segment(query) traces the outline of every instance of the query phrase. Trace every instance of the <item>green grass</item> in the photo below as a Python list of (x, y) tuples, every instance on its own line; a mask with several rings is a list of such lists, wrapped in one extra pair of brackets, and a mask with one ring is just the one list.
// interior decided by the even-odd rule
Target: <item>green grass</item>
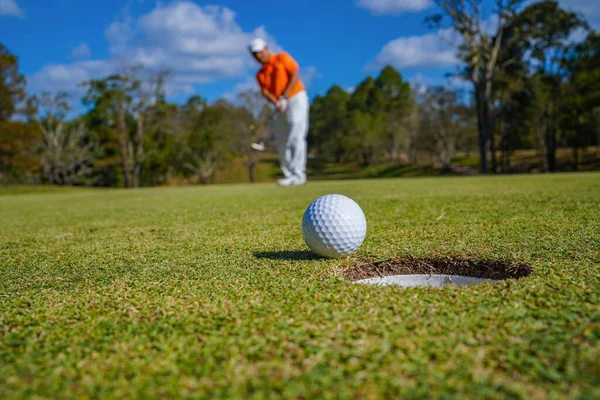
[[(432, 154), (422, 153), (417, 156), (417, 165), (410, 165), (405, 163), (376, 165), (365, 168), (353, 163), (323, 162), (317, 159), (308, 159), (307, 170), (309, 178), (319, 180), (361, 179), (403, 177), (423, 177), (458, 174), (442, 171), (441, 165), (432, 165)], [(543, 167), (542, 155), (534, 150), (518, 150), (513, 152), (510, 163), (513, 173), (519, 173), (540, 172)], [(255, 172), (256, 182), (266, 182), (282, 177), (277, 155), (273, 153), (260, 153)], [(238, 160), (217, 172), (216, 183), (236, 183), (249, 181), (248, 167), (243, 160)], [(580, 149), (578, 171), (587, 172), (600, 170), (600, 159), (596, 157), (596, 147)], [(562, 172), (570, 172), (574, 171), (572, 149), (561, 148), (556, 151), (557, 171)], [(469, 154), (457, 153), (452, 161), (452, 165), (472, 168), (474, 172), (479, 171), (479, 156), (474, 153)], [(500, 165), (502, 157), (501, 153), (497, 152), (498, 165)]]
[[(600, 174), (596, 173), (525, 176), (423, 178), (312, 182), (303, 187), (279, 188), (272, 184), (163, 188), (131, 190), (78, 190), (41, 192), (4, 189), (0, 198), (0, 398), (261, 398), (272, 397), (295, 398), (598, 398), (600, 394)], [(535, 268), (530, 278), (463, 288), (378, 288), (348, 283), (338, 276), (338, 267), (350, 261), (312, 258), (303, 242), (299, 223), (306, 206), (319, 195), (342, 192), (360, 203), (368, 219), (368, 236), (355, 258), (451, 255), (525, 261)]]

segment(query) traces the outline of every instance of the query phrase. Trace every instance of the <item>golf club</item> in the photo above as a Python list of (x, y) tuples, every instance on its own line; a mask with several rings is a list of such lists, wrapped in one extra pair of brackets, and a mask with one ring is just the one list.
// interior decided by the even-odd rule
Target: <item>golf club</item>
[(263, 138), (258, 142), (252, 142), (251, 144), (251, 148), (257, 151), (263, 152), (266, 148), (265, 144), (268, 140), (274, 136), (274, 126), (277, 120), (278, 116), (279, 113), (275, 113), (271, 118), (268, 124), (268, 127), (266, 132)]

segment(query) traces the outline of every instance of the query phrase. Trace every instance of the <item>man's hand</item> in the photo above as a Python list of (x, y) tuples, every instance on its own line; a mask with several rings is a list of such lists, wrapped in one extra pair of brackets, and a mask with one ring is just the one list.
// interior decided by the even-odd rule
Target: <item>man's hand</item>
[(267, 89), (263, 89), (262, 93), (265, 98), (274, 105), (277, 106), (278, 101), (275, 95), (270, 92)]
[(287, 109), (288, 101), (286, 97), (284, 96), (282, 96), (277, 102), (276, 104), (275, 104), (278, 111), (283, 112)]
[(287, 97), (283, 94), (278, 100), (275, 95), (268, 91), (269, 90), (264, 89), (262, 92), (263, 96), (273, 104), (278, 111), (283, 112), (287, 109), (288, 101)]

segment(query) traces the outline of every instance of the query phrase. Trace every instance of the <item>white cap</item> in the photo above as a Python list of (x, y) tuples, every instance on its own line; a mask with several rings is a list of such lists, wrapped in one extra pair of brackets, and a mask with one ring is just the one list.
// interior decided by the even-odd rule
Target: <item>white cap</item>
[(260, 38), (255, 38), (250, 42), (249, 46), (249, 50), (253, 53), (259, 52), (263, 50), (267, 45), (266, 41)]

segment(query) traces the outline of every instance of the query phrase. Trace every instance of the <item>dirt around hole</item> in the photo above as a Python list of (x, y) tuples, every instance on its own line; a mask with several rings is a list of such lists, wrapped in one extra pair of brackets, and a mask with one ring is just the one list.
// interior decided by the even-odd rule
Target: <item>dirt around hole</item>
[(360, 261), (352, 265), (343, 265), (340, 272), (344, 278), (353, 281), (364, 279), (397, 275), (435, 274), (468, 276), (498, 280), (523, 278), (533, 273), (533, 268), (527, 264), (519, 262), (512, 262), (499, 259), (490, 260), (471, 258), (448, 257), (436, 258), (423, 258), (403, 257), (405, 258), (390, 259), (379, 261)]

